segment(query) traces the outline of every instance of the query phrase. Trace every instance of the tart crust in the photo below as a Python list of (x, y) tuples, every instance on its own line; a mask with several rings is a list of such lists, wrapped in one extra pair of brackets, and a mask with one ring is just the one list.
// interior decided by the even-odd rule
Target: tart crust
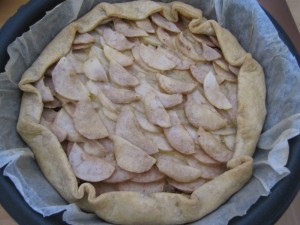
[[(148, 1), (135, 1), (131, 2), (113, 4), (105, 3), (100, 3), (84, 16), (64, 28), (48, 45), (30, 68), (25, 71), (19, 84), (19, 88), (23, 91), (20, 113), (17, 128), (24, 141), (30, 146), (41, 169), (46, 177), (66, 201), (77, 204), (81, 208), (87, 211), (96, 213), (100, 217), (107, 221), (118, 224), (180, 224), (195, 221), (213, 211), (226, 201), (229, 197), (243, 187), (252, 175), (253, 161), (252, 157), (263, 125), (266, 113), (265, 100), (266, 91), (263, 68), (252, 58), (251, 54), (245, 52), (236, 39), (229, 31), (221, 27), (217, 22), (203, 19), (201, 10), (180, 2), (174, 2), (167, 4)], [(179, 14), (191, 19), (189, 26), (190, 32), (194, 34), (206, 34), (214, 36), (217, 40), (227, 62), (232, 66), (237, 66), (241, 68), (238, 75), (238, 104), (236, 144), (233, 157), (227, 164), (227, 171), (198, 188), (190, 195), (178, 193), (167, 193), (163, 192), (150, 194), (145, 194), (134, 192), (110, 192), (96, 196), (95, 188), (89, 183), (79, 185), (64, 151), (61, 145), (54, 134), (40, 123), (43, 106), (41, 95), (32, 84), (42, 77), (48, 67), (68, 53), (77, 32), (82, 33), (88, 32), (100, 24), (110, 20), (110, 18), (115, 17), (132, 20), (142, 20), (159, 11), (169, 21), (177, 22)]]

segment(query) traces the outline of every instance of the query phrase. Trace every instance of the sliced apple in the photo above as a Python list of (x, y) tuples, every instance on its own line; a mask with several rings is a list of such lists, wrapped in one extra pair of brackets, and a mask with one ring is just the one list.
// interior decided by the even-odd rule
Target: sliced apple
[(194, 191), (205, 183), (208, 182), (204, 179), (200, 178), (192, 182), (178, 182), (172, 179), (168, 179), (168, 183), (172, 186), (178, 190), (188, 194), (192, 193)]
[(131, 108), (127, 106), (126, 106), (124, 107), (123, 107), (119, 115), (119, 116), (116, 127), (116, 134), (142, 149), (148, 154), (153, 154), (158, 152), (158, 149), (154, 142), (145, 136), (142, 132), (138, 125), (137, 121), (133, 112)]
[[(52, 79), (52, 77), (47, 77), (45, 76), (43, 80), (45, 86), (49, 88), (51, 92), (52, 95), (55, 95), (56, 92), (55, 91), (54, 85)], [(53, 66), (53, 68), (52, 71), (54, 68)]]
[(120, 19), (116, 19), (112, 22), (114, 22), (114, 26), (117, 32), (121, 33), (127, 37), (139, 37), (148, 36), (147, 32), (142, 29), (138, 28), (135, 24), (128, 22), (130, 21), (126, 22), (125, 21)]
[(236, 83), (228, 82), (224, 82), (220, 87), (222, 91), (228, 99), (232, 106), (233, 107), (229, 110), (220, 110), (220, 113), (232, 123), (236, 125), (237, 123), (236, 119), (237, 121), (238, 105), (238, 86)]
[(74, 70), (77, 74), (79, 74), (83, 73), (83, 63), (88, 59), (89, 55), (87, 50), (83, 49), (82, 50), (78, 50), (74, 51), (75, 50), (70, 51), (66, 56), (66, 57)]
[(101, 36), (103, 36), (104, 30), (107, 29), (111, 29), (111, 26), (110, 28), (109, 24), (101, 24), (95, 28), (95, 31)]
[(147, 154), (140, 148), (132, 144), (126, 140), (119, 136), (112, 136), (112, 138), (114, 145), (114, 152), (116, 159), (118, 165), (123, 169), (130, 172), (138, 173), (142, 173), (150, 170), (155, 163), (156, 163), (156, 159), (152, 157)]
[(139, 84), (139, 80), (134, 76), (128, 72), (125, 68), (118, 63), (114, 61), (111, 61), (109, 67), (109, 76), (112, 82), (113, 82), (122, 87), (134, 87), (138, 85)]
[(78, 51), (82, 50), (86, 50), (86, 49), (91, 47), (94, 43), (96, 41), (94, 37), (91, 35), (87, 33), (83, 33), (85, 34), (77, 34), (74, 39), (73, 42), (72, 46), (72, 50)]
[(157, 93), (155, 93), (164, 107), (167, 109), (171, 108), (180, 104), (183, 102), (183, 96), (180, 94), (176, 94), (170, 95), (162, 93), (158, 91), (155, 92)]
[(42, 116), (41, 117), (45, 119), (47, 121), (51, 123), (54, 121), (57, 115), (57, 112), (55, 110), (44, 108), (42, 114)]
[(152, 23), (153, 21), (156, 25), (165, 29), (172, 32), (177, 33), (181, 32), (179, 28), (176, 25), (176, 24), (169, 21), (158, 13), (156, 13), (151, 15)]
[(79, 74), (83, 73), (83, 63), (88, 59), (88, 55), (85, 50), (80, 50), (74, 51), (72, 50), (65, 56), (70, 65), (73, 70), (73, 73)]
[(175, 111), (170, 111), (169, 113), (171, 121), (172, 126), (169, 128), (164, 129), (164, 133), (168, 141), (173, 148), (182, 153), (185, 154), (189, 155), (195, 153), (195, 147), (194, 142), (192, 138), (187, 131), (184, 126), (182, 126)]
[(54, 101), (49, 102), (45, 102), (44, 104), (44, 108), (50, 109), (54, 109), (60, 107), (62, 107), (62, 103), (55, 97), (54, 96)]
[(170, 50), (163, 48), (159, 46), (157, 49), (157, 51), (158, 51), (165, 55), (176, 64), (176, 65), (175, 69), (182, 70), (187, 70), (191, 67), (189, 66), (196, 64), (193, 61), (188, 58), (184, 57), (181, 57), (174, 52), (173, 52)]
[[(105, 139), (101, 139), (97, 141), (102, 145), (103, 145), (103, 146), (109, 153), (109, 154), (113, 155), (113, 144), (112, 140), (108, 138), (103, 138)], [(112, 162), (114, 160), (114, 156), (112, 161), (111, 159), (109, 162)]]
[(142, 101), (136, 101), (138, 102), (133, 102), (129, 105), (136, 111), (138, 111), (138, 112), (143, 114), (143, 116), (145, 111), (144, 109), (144, 105)]
[(158, 159), (157, 166), (160, 171), (169, 177), (179, 182), (191, 182), (196, 180), (201, 177), (202, 173), (201, 171), (197, 169), (190, 166), (186, 165), (179, 164), (173, 161), (169, 160), (162, 159)]
[(156, 38), (158, 37), (154, 35), (150, 35), (145, 37), (140, 38), (141, 42), (147, 45), (155, 46), (159, 46), (162, 45), (162, 44), (158, 38)]
[(101, 105), (110, 111), (117, 113), (120, 111), (120, 106), (119, 106), (111, 101), (107, 96), (106, 98), (106, 96), (102, 90), (99, 90), (98, 95), (99, 103), (100, 101)]
[(103, 138), (108, 136), (108, 134), (107, 130), (104, 125), (98, 114), (91, 103), (92, 102), (83, 101), (81, 101), (77, 103), (73, 117), (76, 130), (85, 137), (89, 139), (98, 139)]
[(216, 78), (212, 72), (209, 72), (206, 76), (204, 80), (204, 85), (203, 83), (204, 88), (204, 92), (205, 96), (211, 104), (217, 107), (217, 108), (227, 110), (232, 108), (232, 106), (231, 104), (225, 95), (223, 94), (217, 81)]
[(104, 107), (113, 112), (118, 112), (118, 106), (115, 104), (108, 98), (106, 96), (101, 89), (103, 85), (98, 82), (90, 81), (89, 80), (86, 84), (87, 89), (89, 90), (91, 94), (92, 94), (98, 99), (100, 104)]
[(81, 73), (77, 75), (82, 84), (84, 84), (85, 85), (88, 80), (89, 82), (89, 78), (83, 73), (85, 72)]
[(133, 91), (126, 89), (116, 88), (110, 85), (104, 85), (103, 88), (103, 92), (106, 96), (108, 98), (114, 103), (119, 104), (127, 104), (132, 102), (137, 101), (140, 99), (140, 96), (136, 93)]
[(73, 41), (73, 44), (85, 44), (94, 43), (95, 41), (94, 37), (91, 35), (87, 33), (82, 33), (84, 34), (78, 33), (77, 33)]
[(166, 109), (171, 108), (180, 104), (183, 102), (183, 95), (181, 94), (170, 94), (172, 95), (162, 93), (156, 90), (155, 93), (159, 99), (162, 104)]
[(146, 19), (140, 20), (138, 20), (135, 22), (137, 26), (138, 27), (143, 30), (147, 32), (148, 33), (155, 33), (154, 27), (153, 27), (151, 22), (147, 17)]
[(196, 159), (192, 157), (186, 158), (189, 165), (200, 170), (202, 173), (201, 177), (205, 179), (212, 179), (216, 177), (225, 172), (225, 166), (221, 164), (217, 165), (210, 165), (204, 164), (200, 162)]
[(76, 129), (73, 123), (73, 121), (72, 119), (64, 109), (62, 108), (58, 113), (53, 123), (54, 124), (64, 129), (67, 133), (67, 140), (71, 141), (72, 142), (84, 142), (85, 140), (85, 139)]
[(163, 71), (166, 70), (170, 70), (174, 68), (175, 68), (176, 64), (171, 60), (164, 54), (158, 51), (154, 47), (143, 45), (145, 44), (141, 44), (140, 47), (140, 54), (141, 58), (146, 64), (152, 68)]
[(143, 80), (139, 81), (141, 82), (140, 85), (135, 88), (135, 91), (143, 97), (145, 98), (149, 93), (154, 92), (157, 96), (161, 102), (162, 104), (166, 109), (171, 108), (182, 103), (183, 101), (183, 96), (180, 94), (173, 94), (171, 95), (163, 93), (153, 88), (147, 81), (143, 79)]
[(170, 117), (160, 101), (153, 92), (150, 92), (145, 98), (144, 100), (145, 108), (146, 115), (149, 121), (155, 125), (165, 128), (171, 127)]
[(118, 118), (118, 114), (104, 107), (101, 109), (104, 115), (111, 120), (115, 122), (116, 122)]
[(163, 134), (159, 133), (152, 133), (149, 132), (145, 133), (145, 135), (146, 136), (155, 143), (158, 148), (160, 151), (169, 152), (174, 150), (170, 144), (168, 142)]
[(90, 58), (86, 61), (84, 62), (83, 66), (83, 70), (86, 76), (90, 79), (96, 81), (108, 81), (107, 75), (102, 65), (99, 61), (97, 57), (93, 56), (95, 57)]
[(158, 160), (164, 160), (171, 161), (178, 164), (183, 165), (187, 165), (186, 158), (186, 156), (182, 154), (177, 151), (172, 151), (168, 152), (160, 152), (154, 155), (154, 157)]
[(229, 68), (229, 64), (224, 60), (226, 59), (220, 58), (222, 59), (218, 59), (213, 62), (213, 64), (216, 64), (217, 65), (222, 69), (228, 72), (230, 72)]
[(101, 44), (100, 43), (100, 38), (103, 36), (101, 35), (97, 32), (97, 27), (96, 29), (89, 32), (90, 35), (93, 36), (94, 40), (95, 40), (94, 44), (97, 45)]
[(212, 67), (211, 63), (203, 63), (201, 62), (194, 65), (190, 66), (190, 70), (193, 77), (201, 84), (203, 84), (206, 76), (209, 72), (214, 70), (213, 65)]
[(108, 150), (104, 148), (104, 147), (100, 142), (96, 141), (86, 141), (88, 142), (84, 142), (83, 147), (83, 151), (88, 154), (94, 156), (101, 158), (102, 157), (106, 156), (108, 154)]
[[(157, 70), (148, 66), (142, 59), (140, 55), (140, 50), (139, 45), (136, 45), (136, 46), (132, 48), (132, 54), (135, 60), (136, 64), (140, 66), (143, 70), (151, 72), (157, 72)], [(135, 65), (134, 63), (133, 65)]]
[(94, 56), (98, 58), (99, 61), (105, 70), (106, 71), (107, 71), (109, 66), (109, 62), (106, 57), (103, 50), (97, 46), (93, 45), (91, 48), (89, 55), (89, 57), (94, 57)]
[(209, 105), (212, 110), (215, 111), (213, 106), (211, 105), (210, 104), (204, 96), (200, 91), (199, 89), (195, 89), (194, 91), (187, 95), (187, 101), (193, 101), (198, 104), (205, 104)]
[(52, 73), (52, 77), (55, 90), (58, 93), (62, 96), (68, 99), (73, 100), (85, 100), (89, 98), (89, 96), (88, 92), (77, 76), (75, 75), (71, 65), (67, 59), (66, 57), (62, 57), (56, 65)]
[(209, 156), (218, 161), (224, 163), (228, 162), (232, 157), (233, 156), (233, 152), (229, 149), (228, 150), (227, 146), (222, 143), (211, 134), (212, 133), (207, 132), (200, 127), (199, 126), (198, 135), (199, 135), (198, 138), (199, 143), (203, 149)]
[(66, 145), (62, 145), (62, 146), (64, 149), (67, 156), (69, 156), (70, 153), (73, 147), (74, 143), (75, 142), (66, 141), (68, 142), (64, 142), (61, 144), (66, 143)]
[(182, 107), (181, 105), (179, 109), (179, 106), (176, 111), (177, 111), (178, 118), (179, 118), (182, 125), (187, 126), (185, 125), (190, 125), (190, 123), (187, 118), (186, 115), (184, 108), (184, 105), (182, 105)]
[(165, 55), (176, 64), (176, 65), (180, 63), (181, 59), (177, 56), (175, 52), (173, 52), (169, 49), (167, 49), (163, 47), (159, 46), (158, 48), (157, 46), (157, 51), (160, 52)]
[(81, 50), (85, 50), (91, 48), (93, 45), (93, 43), (90, 43), (86, 44), (73, 44), (72, 46), (72, 50), (78, 51)]
[(185, 103), (185, 112), (188, 120), (193, 126), (197, 127), (201, 126), (206, 129), (211, 130), (217, 130), (222, 128), (226, 126), (227, 125), (227, 121), (217, 112), (213, 110), (206, 104), (197, 104), (195, 101), (189, 100)]
[(213, 66), (215, 71), (218, 76), (224, 80), (231, 82), (237, 82), (237, 78), (236, 75), (221, 68), (218, 64), (214, 63), (213, 62)]
[(204, 35), (196, 34), (192, 34), (192, 37), (198, 42), (206, 45), (213, 48), (217, 46), (212, 42), (208, 36)]
[[(99, 109), (97, 113), (98, 113), (98, 115), (103, 123), (105, 128), (106, 128), (109, 135), (114, 135), (116, 130), (116, 122), (107, 117), (103, 112), (103, 109)], [(103, 140), (102, 138), (101, 140)]]
[(156, 75), (156, 79), (160, 88), (164, 91), (169, 94), (185, 94), (190, 92), (193, 91), (197, 84), (185, 82), (174, 79), (158, 73)]
[(202, 45), (203, 49), (203, 54), (204, 58), (208, 61), (213, 61), (217, 59), (221, 58), (221, 54), (216, 50), (203, 43)]
[(156, 30), (156, 34), (158, 38), (163, 44), (172, 49), (174, 48), (174, 40), (176, 36), (169, 33), (164, 29), (160, 27), (159, 26)]
[(124, 66), (128, 66), (133, 64), (133, 58), (130, 56), (124, 54), (112, 48), (107, 45), (105, 45), (103, 49), (104, 50), (104, 54), (109, 61), (115, 61), (119, 63), (120, 65)]
[(154, 125), (150, 122), (149, 121), (144, 114), (145, 113), (138, 112), (140, 111), (135, 110), (134, 112), (135, 116), (136, 119), (139, 124), (140, 127), (146, 131), (157, 133), (161, 132), (162, 131), (161, 128), (155, 125)]
[(118, 184), (118, 187), (120, 191), (126, 191), (135, 192), (146, 193), (148, 194), (161, 192), (164, 190), (165, 182), (166, 181), (162, 180), (160, 181), (153, 182), (147, 183), (138, 183), (130, 181), (124, 182)]
[[(99, 36), (99, 46), (101, 46), (101, 48), (104, 48), (105, 45), (108, 45), (104, 39), (103, 36)], [(110, 44), (109, 46), (111, 47)]]
[(70, 102), (63, 104), (63, 107), (68, 114), (72, 117), (73, 117), (75, 111), (76, 105), (76, 103)]
[[(112, 151), (108, 151), (110, 152), (103, 157), (101, 158), (112, 165), (116, 167), (117, 166), (114, 153), (113, 152), (113, 148)], [(102, 143), (102, 140), (111, 140), (108, 138), (98, 140), (100, 141), (98, 142)], [(113, 147), (113, 144), (112, 145)]]
[(135, 86), (135, 91), (141, 96), (144, 98), (150, 93), (155, 91), (155, 89), (149, 84), (145, 78), (146, 75), (142, 73), (140, 73), (137, 75), (141, 77), (140, 83), (141, 84), (136, 87)]
[(129, 172), (120, 168), (115, 162), (115, 170), (113, 174), (107, 179), (102, 182), (109, 183), (118, 183), (126, 181), (131, 179), (135, 177), (136, 175), (136, 173)]
[(139, 183), (148, 183), (157, 181), (162, 180), (165, 176), (164, 174), (160, 172), (156, 166), (153, 166), (150, 170), (144, 173), (139, 174), (132, 178), (131, 181)]
[(64, 141), (67, 137), (68, 135), (67, 131), (59, 126), (55, 123), (51, 123), (49, 127), (50, 129), (55, 135), (60, 143)]
[(193, 154), (193, 157), (199, 161), (201, 163), (209, 165), (218, 165), (221, 163), (217, 161), (212, 158), (203, 150), (201, 146), (197, 145), (196, 146), (196, 152), (197, 153)]
[(178, 34), (178, 35), (175, 39), (175, 44), (177, 49), (183, 54), (187, 57), (193, 59), (191, 60), (200, 61), (205, 61), (205, 58), (204, 58), (201, 46), (197, 43), (193, 43), (184, 36), (183, 32), (182, 32)]
[(197, 143), (197, 139), (198, 137), (196, 128), (195, 128), (189, 124), (185, 124), (183, 125), (184, 127), (187, 131), (191, 137), (194, 141), (194, 143)]
[(113, 173), (115, 169), (112, 165), (101, 159), (97, 157), (91, 156), (85, 153), (78, 144), (74, 143), (68, 157), (71, 165), (74, 172), (75, 176), (83, 180), (91, 182), (98, 182), (103, 180), (111, 176)]
[(73, 102), (76, 102), (73, 100), (71, 100), (60, 95), (61, 94), (56, 93), (55, 95), (55, 99), (56, 97), (61, 103), (63, 105)]
[(236, 140), (236, 136), (235, 134), (233, 135), (227, 135), (223, 136), (224, 143), (229, 149), (233, 151), (235, 150)]
[(104, 29), (103, 34), (104, 42), (105, 40), (106, 44), (115, 49), (119, 51), (122, 51), (130, 49), (134, 46), (134, 44), (126, 39), (126, 38), (123, 34), (112, 30), (112, 29), (108, 27)]
[(35, 85), (35, 86), (41, 95), (43, 103), (44, 102), (49, 102), (54, 101), (54, 97), (49, 87), (45, 86), (44, 79), (41, 78), (41, 79), (36, 82)]

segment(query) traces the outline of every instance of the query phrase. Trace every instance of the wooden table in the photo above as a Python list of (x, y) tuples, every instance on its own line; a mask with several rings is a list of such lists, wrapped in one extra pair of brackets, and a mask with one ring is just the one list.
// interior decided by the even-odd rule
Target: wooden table
[[(293, 225), (300, 224), (300, 216), (299, 212), (300, 206), (300, 192), (291, 205), (285, 213), (281, 218), (275, 225)], [(0, 0), (0, 28), (10, 16), (14, 15), (17, 10), (21, 5), (29, 1), (27, 0)], [(300, 29), (300, 0), (286, 0), (296, 23), (298, 30), (295, 29), (290, 32), (298, 33)], [(0, 225), (15, 225), (17, 224), (6, 212), (0, 204)], [(295, 43), (300, 46), (300, 39), (295, 38)], [(260, 0), (263, 4), (267, 4), (269, 0)], [(283, 1), (281, 0), (272, 0), (272, 4), (276, 4), (275, 1)]]

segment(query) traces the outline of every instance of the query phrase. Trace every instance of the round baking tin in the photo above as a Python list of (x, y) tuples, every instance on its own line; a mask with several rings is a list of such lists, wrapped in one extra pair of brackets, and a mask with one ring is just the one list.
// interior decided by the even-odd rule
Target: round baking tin
[[(287, 166), (291, 172), (288, 176), (276, 184), (269, 196), (260, 198), (247, 212), (245, 216), (233, 218), (228, 225), (273, 225), (282, 215), (289, 206), (297, 194), (300, 187), (300, 135), (289, 141), (290, 147), (290, 152), (289, 159)], [(0, 72), (3, 72), (8, 59), (7, 49), (8, 45), (16, 39), (16, 37), (20, 36), (29, 29), (29, 27), (43, 17), (47, 12), (64, 0), (32, 0), (20, 8), (16, 14), (6, 22), (0, 31)], [(45, 218), (28, 206), (9, 178), (3, 176), (4, 167), (0, 171), (0, 202), (6, 210), (15, 220), (19, 225), (65, 225), (66, 223), (62, 221), (62, 212)], [(266, 12), (278, 31), (280, 37), (290, 50), (297, 60), (300, 66), (299, 55), (287, 35), (274, 19)]]

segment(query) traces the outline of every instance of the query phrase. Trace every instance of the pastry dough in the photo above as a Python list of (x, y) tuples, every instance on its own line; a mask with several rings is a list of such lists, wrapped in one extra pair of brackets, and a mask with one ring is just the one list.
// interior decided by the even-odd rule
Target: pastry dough
[[(200, 10), (181, 2), (161, 3), (149, 1), (136, 1), (123, 3), (100, 3), (84, 16), (64, 28), (48, 45), (34, 63), (23, 75), (19, 85), (23, 93), (18, 124), (19, 133), (32, 150), (43, 174), (67, 202), (75, 203), (84, 210), (93, 212), (106, 221), (118, 224), (182, 224), (197, 220), (216, 209), (247, 182), (252, 174), (252, 157), (266, 116), (264, 74), (261, 66), (240, 45), (235, 37), (215, 21), (205, 19)], [(93, 169), (97, 170), (90, 176), (83, 175)], [(84, 124), (84, 117), (89, 122)]]

